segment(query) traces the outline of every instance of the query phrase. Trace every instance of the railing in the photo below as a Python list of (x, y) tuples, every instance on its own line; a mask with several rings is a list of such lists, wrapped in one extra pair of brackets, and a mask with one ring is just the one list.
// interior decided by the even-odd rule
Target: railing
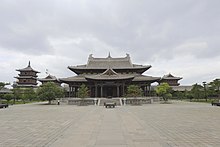
[[(161, 97), (139, 97), (135, 98), (132, 97), (128, 98), (119, 98), (111, 99), (109, 100), (114, 100), (117, 104), (117, 106), (121, 106), (126, 104), (131, 105), (147, 104), (156, 103), (160, 102)], [(78, 105), (81, 105), (83, 103), (86, 105), (90, 105), (103, 106), (104, 102), (110, 99), (100, 98), (86, 98), (83, 100), (80, 98), (60, 98), (60, 104)], [(54, 104), (56, 104), (58, 103), (58, 99), (51, 102)]]
[(127, 104), (130, 105), (138, 105), (145, 104), (149, 104), (157, 102), (160, 102), (160, 97), (145, 97), (147, 98), (139, 97), (135, 98), (129, 97), (131, 98), (121, 99), (123, 105)]
[(82, 103), (86, 105), (95, 105), (94, 99), (90, 99), (88, 98), (82, 99), (84, 100), (77, 98), (73, 98), (75, 99), (68, 99), (68, 104), (71, 105), (81, 105)]

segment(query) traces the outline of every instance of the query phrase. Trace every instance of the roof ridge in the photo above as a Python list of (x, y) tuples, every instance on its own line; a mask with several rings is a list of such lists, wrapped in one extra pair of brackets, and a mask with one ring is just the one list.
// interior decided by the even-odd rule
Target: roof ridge
[(113, 68), (109, 68), (106, 70), (101, 74), (99, 75), (109, 75), (109, 76), (113, 75), (117, 75), (119, 74), (112, 69)]

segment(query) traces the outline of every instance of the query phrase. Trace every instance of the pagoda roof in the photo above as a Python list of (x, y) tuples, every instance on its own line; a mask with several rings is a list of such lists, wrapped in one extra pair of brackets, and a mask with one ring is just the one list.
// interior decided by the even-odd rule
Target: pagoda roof
[(32, 68), (30, 64), (30, 62), (29, 60), (28, 66), (26, 68), (20, 69), (15, 70), (18, 71), (32, 71), (37, 73), (41, 73), (37, 71)]
[(38, 79), (34, 76), (18, 76), (20, 77), (16, 77), (14, 78), (21, 79)]
[(160, 79), (162, 80), (179, 80), (183, 78), (181, 77), (176, 77), (169, 73), (169, 74), (165, 75)]
[(73, 66), (69, 66), (68, 68), (73, 71), (76, 69), (147, 69), (151, 68), (151, 65), (144, 66), (142, 65), (132, 64), (129, 54), (126, 54), (126, 57), (118, 58), (113, 58), (109, 53), (108, 57), (104, 58), (94, 58), (91, 53), (88, 59), (88, 60), (87, 64), (83, 65)]
[(113, 69), (107, 69), (106, 71), (100, 74), (96, 75), (85, 76), (86, 79), (91, 80), (121, 80), (132, 79), (135, 77), (132, 75), (125, 74), (120, 74), (116, 73)]
[(17, 86), (18, 87), (37, 87), (37, 84), (22, 84), (18, 83)]
[(134, 82), (143, 81), (148, 81), (155, 82), (160, 80), (162, 78), (158, 77), (155, 77), (143, 75), (136, 75), (132, 81)]
[(39, 78), (38, 80), (42, 82), (47, 81), (45, 82), (50, 81), (60, 81), (54, 76), (49, 74), (47, 77), (43, 78)]

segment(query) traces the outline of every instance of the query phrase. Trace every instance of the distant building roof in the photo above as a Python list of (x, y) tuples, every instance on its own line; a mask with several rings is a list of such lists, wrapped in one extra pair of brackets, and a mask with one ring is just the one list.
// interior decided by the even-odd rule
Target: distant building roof
[(164, 75), (161, 79), (161, 80), (165, 79), (166, 80), (173, 80), (171, 79), (179, 80), (183, 78), (181, 77), (176, 77), (169, 73), (170, 74)]
[(37, 79), (41, 82), (45, 82), (54, 81), (60, 81), (54, 76), (49, 74), (48, 76), (44, 78), (41, 78)]
[(192, 86), (171, 86), (174, 91), (192, 91), (190, 90), (194, 87)]
[(2, 94), (13, 93), (10, 89), (3, 87), (4, 88), (0, 89), (0, 94)]
[[(190, 91), (193, 87), (194, 86), (187, 85), (183, 86), (185, 85), (181, 86), (169, 86), (173, 89), (171, 90), (178, 91)], [(153, 85), (152, 87), (151, 85), (151, 89), (155, 90), (158, 85), (157, 86)]]
[(32, 71), (37, 73), (41, 73), (37, 71), (32, 68), (30, 64), (30, 62), (29, 60), (28, 66), (25, 68), (21, 69), (17, 69), (17, 71)]

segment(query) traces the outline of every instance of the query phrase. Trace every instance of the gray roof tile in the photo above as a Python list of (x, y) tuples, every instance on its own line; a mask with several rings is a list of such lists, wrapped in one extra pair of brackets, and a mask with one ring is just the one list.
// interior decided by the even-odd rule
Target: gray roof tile
[(88, 61), (86, 65), (70, 66), (67, 68), (74, 69), (110, 69), (108, 68), (115, 69), (124, 69), (145, 68), (149, 69), (151, 67), (150, 65), (146, 66), (134, 64), (133, 65), (130, 59), (130, 57), (127, 53), (126, 57), (122, 58), (113, 58), (110, 56), (109, 56), (106, 58), (96, 58), (92, 57), (92, 55), (89, 56)]

